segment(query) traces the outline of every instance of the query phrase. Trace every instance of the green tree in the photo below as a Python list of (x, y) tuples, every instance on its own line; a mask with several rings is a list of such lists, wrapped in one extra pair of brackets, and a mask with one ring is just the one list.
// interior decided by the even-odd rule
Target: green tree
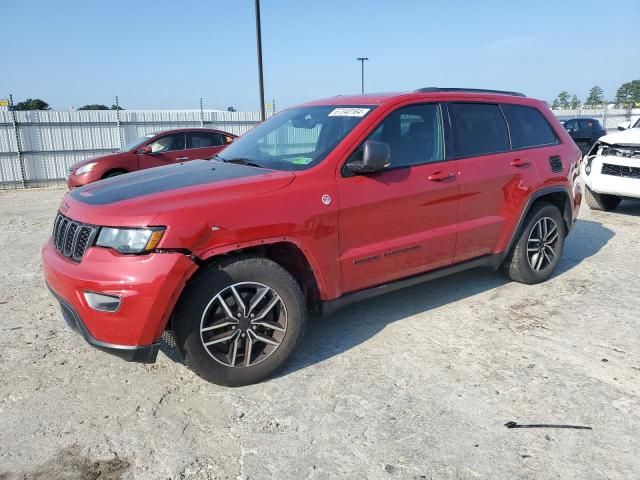
[(581, 103), (577, 96), (575, 95), (573, 95), (570, 101), (569, 105), (571, 109), (576, 109), (580, 108), (581, 104)]
[(120, 111), (125, 110), (124, 108), (118, 105), (112, 104), (112, 107), (111, 105), (110, 110), (118, 110)]
[(625, 83), (618, 88), (615, 99), (615, 103), (617, 107), (632, 108), (636, 106), (636, 105), (640, 105), (640, 80), (633, 80), (633, 81)]
[(99, 104), (87, 104), (77, 109), (80, 110), (110, 110), (108, 109), (110, 108), (105, 105)]
[(13, 110), (21, 111), (30, 110), (49, 110), (51, 109), (47, 102), (40, 99), (33, 99), (29, 98), (21, 102), (19, 102), (13, 106)]
[(566, 91), (561, 91), (558, 95), (552, 104), (552, 108), (557, 109), (570, 109), (570, 94)]
[(591, 107), (599, 107), (604, 105), (605, 103), (604, 97), (604, 93), (602, 88), (598, 86), (595, 86), (590, 89), (588, 98), (585, 101), (584, 105)]

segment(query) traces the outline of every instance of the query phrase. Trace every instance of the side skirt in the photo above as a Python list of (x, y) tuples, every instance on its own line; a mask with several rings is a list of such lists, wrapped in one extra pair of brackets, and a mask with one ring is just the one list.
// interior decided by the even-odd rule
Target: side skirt
[(330, 314), (349, 304), (394, 291), (443, 277), (470, 269), (481, 267), (486, 267), (497, 269), (503, 261), (506, 255), (505, 253), (488, 255), (456, 264), (409, 277), (400, 279), (389, 283), (345, 294), (333, 300), (323, 302), (322, 307), (322, 315)]

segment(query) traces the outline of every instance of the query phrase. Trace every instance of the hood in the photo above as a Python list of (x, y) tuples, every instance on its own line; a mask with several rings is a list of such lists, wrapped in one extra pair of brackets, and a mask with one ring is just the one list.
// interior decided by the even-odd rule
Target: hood
[(113, 153), (85, 159), (81, 161), (75, 163), (70, 166), (70, 170), (74, 171), (83, 166), (89, 163), (95, 162), (103, 159), (111, 157), (117, 155), (122, 152), (116, 152), (114, 151)]
[(640, 128), (633, 128), (628, 130), (620, 131), (600, 137), (598, 141), (606, 143), (612, 145), (616, 144), (621, 145), (640, 145)]
[(251, 195), (255, 196), (282, 188), (289, 184), (296, 177), (292, 172), (280, 171), (214, 161), (194, 160), (194, 161), (143, 170), (102, 180), (73, 190), (67, 194), (62, 209), (67, 209), (67, 215), (76, 220), (96, 225), (113, 226), (123, 225), (132, 226), (148, 224), (157, 216), (168, 211), (175, 211), (205, 204), (214, 204), (222, 201)]

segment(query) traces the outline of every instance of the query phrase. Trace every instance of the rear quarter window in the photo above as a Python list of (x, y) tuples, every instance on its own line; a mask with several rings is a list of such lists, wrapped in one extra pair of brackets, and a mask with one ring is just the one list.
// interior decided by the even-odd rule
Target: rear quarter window
[(556, 144), (558, 140), (556, 135), (552, 128), (544, 116), (536, 108), (518, 105), (503, 104), (502, 108), (509, 124), (513, 149), (521, 149)]

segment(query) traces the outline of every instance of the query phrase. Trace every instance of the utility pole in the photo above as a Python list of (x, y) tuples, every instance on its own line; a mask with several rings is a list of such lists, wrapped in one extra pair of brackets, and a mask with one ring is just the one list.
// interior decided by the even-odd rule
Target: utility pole
[(260, 109), (261, 121), (264, 121), (266, 117), (264, 96), (263, 75), (262, 50), (261, 33), (260, 6), (260, 0), (255, 0), (255, 8), (256, 30), (257, 47), (258, 61), (258, 72), (260, 103)]
[(364, 94), (364, 62), (369, 60), (369, 58), (367, 57), (358, 57), (357, 60), (361, 62), (361, 93)]

